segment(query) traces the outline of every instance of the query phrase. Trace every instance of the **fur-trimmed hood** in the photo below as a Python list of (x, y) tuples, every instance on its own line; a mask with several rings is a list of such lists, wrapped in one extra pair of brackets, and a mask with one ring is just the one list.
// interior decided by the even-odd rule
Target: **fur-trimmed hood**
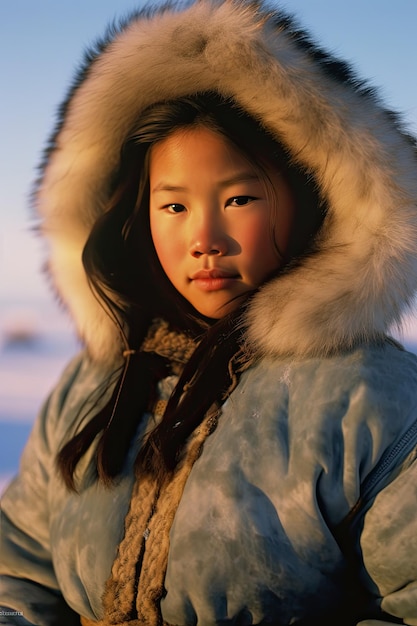
[(121, 349), (117, 330), (98, 304), (88, 285), (80, 255), (93, 224), (104, 208), (110, 178), (117, 168), (121, 145), (141, 111), (151, 103), (209, 90), (233, 97), (247, 112), (263, 122), (292, 155), (295, 161), (313, 172), (329, 208), (315, 252), (291, 270), (266, 284), (255, 296), (248, 310), (248, 338), (261, 354), (324, 354), (353, 345), (357, 341), (377, 339), (396, 323), (413, 298), (417, 285), (417, 161), (415, 145), (392, 113), (386, 110), (373, 92), (355, 78), (349, 68), (315, 46), (284, 13), (265, 10), (258, 4), (237, 0), (200, 0), (184, 9), (184, 4), (135, 14), (90, 53), (61, 111), (61, 119), (49, 147), (35, 199), (41, 230), (49, 244), (48, 269), (60, 298), (74, 317), (79, 333), (97, 360), (110, 359)]

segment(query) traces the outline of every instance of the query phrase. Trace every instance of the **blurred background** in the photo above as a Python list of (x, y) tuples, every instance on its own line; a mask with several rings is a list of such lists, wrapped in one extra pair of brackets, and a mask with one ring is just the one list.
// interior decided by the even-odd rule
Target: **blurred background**
[[(0, 482), (0, 492), (17, 470), (20, 455), (34, 419), (43, 401), (59, 377), (65, 364), (79, 348), (70, 321), (55, 301), (42, 274), (43, 253), (42, 244), (33, 233), (34, 219), (30, 207), (30, 193), (47, 139), (54, 126), (56, 110), (66, 93), (85, 49), (102, 35), (107, 25), (143, 5), (132, 0), (4, 0), (1, 5), (0, 36), (2, 51), (0, 58), (1, 95), (0, 104), (1, 133), (0, 152)], [(351, 62), (360, 74), (377, 87), (388, 106), (403, 113), (404, 122), (411, 132), (417, 135), (417, 83), (415, 79), (417, 4), (404, 0), (349, 0), (281, 0), (280, 6), (295, 16), (323, 46)], [(417, 322), (413, 314), (407, 319), (401, 339), (411, 350), (417, 351)]]

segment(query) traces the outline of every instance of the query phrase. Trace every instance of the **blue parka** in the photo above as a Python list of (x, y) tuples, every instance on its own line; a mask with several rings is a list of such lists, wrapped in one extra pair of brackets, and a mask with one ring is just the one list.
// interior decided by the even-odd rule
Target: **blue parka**
[[(381, 346), (357, 349), (340, 357), (266, 360), (246, 372), (224, 406), (218, 427), (205, 443), (204, 452), (193, 467), (171, 529), (169, 557), (162, 612), (167, 623), (208, 625), (231, 622), (239, 616), (242, 624), (290, 624), (299, 619), (331, 614), (340, 625), (349, 609), (350, 594), (357, 594), (346, 568), (347, 554), (355, 555), (355, 575), (372, 598), (371, 614), (378, 615), (378, 606), (412, 625), (417, 623), (417, 517), (416, 513), (417, 369), (416, 358), (389, 342)], [(91, 453), (82, 462), (79, 493), (68, 492), (56, 470), (55, 457), (88, 394), (103, 380), (103, 370), (84, 355), (74, 359), (39, 417), (23, 457), (20, 473), (3, 498), (2, 539), (2, 602), (8, 612), (21, 611), (24, 617), (3, 617), (3, 623), (49, 625), (78, 623), (74, 613), (96, 619), (102, 616), (101, 600), (121, 538), (133, 484), (132, 467), (135, 445), (120, 481), (110, 489), (90, 480)], [(359, 508), (345, 529), (341, 524), (359, 502)]]
[[(206, 439), (201, 455), (193, 465), (169, 533), (169, 550), (161, 612), (164, 622), (180, 626), (226, 624), (371, 625), (402, 622), (417, 626), (417, 359), (387, 337), (390, 326), (399, 322), (417, 287), (417, 185), (415, 144), (396, 119), (347, 67), (313, 44), (286, 16), (249, 2), (202, 0), (192, 5), (140, 11), (93, 50), (72, 88), (48, 150), (35, 199), (41, 229), (49, 245), (48, 266), (56, 290), (74, 319), (86, 349), (71, 363), (40, 414), (23, 455), (20, 471), (2, 499), (0, 623), (43, 626), (79, 624), (79, 616), (97, 621), (103, 617), (102, 596), (122, 539), (135, 482), (133, 464), (142, 435), (154, 417), (146, 414), (119, 479), (110, 489), (94, 479), (94, 444), (77, 469), (78, 494), (66, 489), (56, 468), (56, 454), (71, 435), (98, 389), (119, 364), (123, 347), (118, 332), (92, 293), (81, 262), (82, 249), (93, 225), (104, 209), (109, 182), (118, 166), (122, 143), (143, 109), (153, 102), (211, 90), (233, 99), (259, 121), (283, 144), (293, 160), (315, 178), (328, 210), (312, 252), (257, 291), (247, 311), (247, 343), (256, 357), (224, 404), (216, 430)], [(170, 377), (160, 383), (160, 398), (167, 398), (177, 379)], [(95, 408), (111, 396), (111, 384)]]

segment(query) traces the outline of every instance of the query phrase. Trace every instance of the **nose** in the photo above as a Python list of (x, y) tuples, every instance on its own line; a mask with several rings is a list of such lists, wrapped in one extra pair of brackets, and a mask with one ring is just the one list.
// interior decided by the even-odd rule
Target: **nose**
[(190, 247), (190, 252), (193, 257), (198, 258), (203, 255), (218, 256), (222, 256), (226, 254), (228, 250), (227, 236), (216, 219), (208, 216), (196, 223), (192, 229)]

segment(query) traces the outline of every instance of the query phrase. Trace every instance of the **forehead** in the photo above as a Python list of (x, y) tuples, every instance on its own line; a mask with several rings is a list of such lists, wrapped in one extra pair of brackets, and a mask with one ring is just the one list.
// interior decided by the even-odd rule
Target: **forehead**
[(156, 176), (165, 171), (171, 174), (179, 173), (183, 170), (191, 175), (196, 170), (216, 172), (220, 175), (226, 171), (241, 170), (251, 171), (255, 175), (254, 169), (249, 160), (232, 142), (220, 133), (205, 127), (197, 127), (176, 130), (166, 138), (154, 144), (150, 152), (150, 176)]

